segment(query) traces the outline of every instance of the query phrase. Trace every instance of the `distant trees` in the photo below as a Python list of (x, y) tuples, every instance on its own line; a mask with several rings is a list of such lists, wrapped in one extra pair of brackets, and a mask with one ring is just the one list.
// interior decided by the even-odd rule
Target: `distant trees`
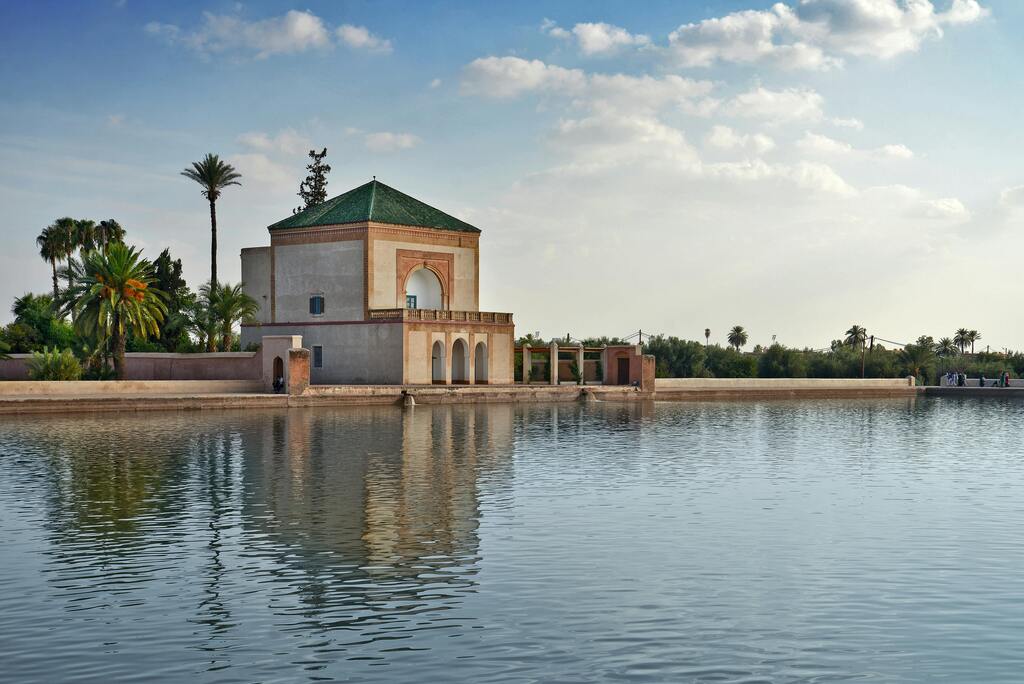
[(303, 199), (303, 206), (296, 209), (295, 213), (324, 202), (327, 198), (327, 175), (331, 170), (331, 166), (323, 162), (328, 152), (326, 146), (320, 153), (310, 149), (308, 155), (312, 161), (306, 167), (309, 174), (300, 184), (298, 195)]
[(200, 192), (209, 202), (211, 226), (211, 274), (210, 283), (215, 287), (217, 283), (217, 232), (216, 203), (222, 192), (226, 188), (233, 185), (242, 185), (239, 181), (241, 174), (237, 172), (233, 166), (220, 160), (218, 156), (208, 153), (200, 162), (193, 162), (192, 167), (184, 169), (180, 174), (191, 179), (200, 185), (204, 189)]
[(970, 342), (969, 337), (970, 332), (965, 328), (961, 328), (956, 331), (953, 340), (954, 344), (958, 347), (961, 354), (965, 353), (965, 349)]
[(728, 343), (738, 352), (748, 341), (748, 335), (743, 326), (736, 325), (731, 329), (727, 337)]

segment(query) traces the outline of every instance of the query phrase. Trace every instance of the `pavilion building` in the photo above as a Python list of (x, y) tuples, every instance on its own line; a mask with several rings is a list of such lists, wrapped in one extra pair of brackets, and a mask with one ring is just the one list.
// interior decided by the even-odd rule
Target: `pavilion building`
[(303, 346), (311, 350), (310, 381), (315, 384), (509, 384), (513, 382), (514, 330), (512, 313), (479, 311), (479, 229), (375, 180), (268, 226), (270, 246), (242, 249), (241, 267), (244, 290), (260, 304), (255, 321), (242, 326), (241, 343), (243, 348), (267, 335), (302, 335)]

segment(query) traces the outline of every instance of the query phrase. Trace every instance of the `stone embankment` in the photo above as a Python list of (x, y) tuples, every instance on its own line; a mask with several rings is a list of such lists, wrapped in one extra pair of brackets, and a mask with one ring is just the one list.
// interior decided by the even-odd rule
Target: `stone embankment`
[[(926, 389), (914, 387), (911, 380), (711, 379), (657, 379), (653, 392), (633, 386), (568, 385), (344, 386), (309, 386), (291, 395), (266, 393), (260, 382), (239, 380), (207, 381), (0, 382), (0, 414), (23, 413), (59, 413), (85, 411), (130, 412), (157, 410), (204, 410), (209, 409), (315, 407), (378, 404), (398, 405), (515, 402), (547, 402), (663, 400), (667, 401), (873, 398), (914, 396)], [(970, 388), (927, 388), (931, 391), (962, 395), (971, 394)], [(975, 393), (991, 396), (1019, 392), (1015, 390), (978, 389)]]

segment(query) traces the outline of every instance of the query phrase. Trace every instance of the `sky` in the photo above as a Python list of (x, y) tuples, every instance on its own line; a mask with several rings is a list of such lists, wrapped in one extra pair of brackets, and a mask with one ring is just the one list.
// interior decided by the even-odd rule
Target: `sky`
[[(514, 312), (518, 333), (581, 337), (649, 332), (722, 342), (731, 326), (744, 325), (753, 343), (822, 348), (856, 322), (881, 338), (903, 342), (964, 327), (981, 331), (984, 347), (1024, 349), (1020, 268), (1024, 261), (1024, 142), (1021, 135), (1024, 4), (1013, 0), (819, 0), (688, 2), (344, 2), (52, 2), (0, 4), (0, 302), (50, 288), (50, 268), (38, 255), (33, 238), (58, 217), (117, 219), (150, 259), (169, 247), (196, 288), (209, 274), (209, 214), (198, 187), (179, 172), (209, 151), (229, 160), (242, 175), (242, 187), (227, 189), (218, 203), (220, 279), (238, 282), (240, 248), (269, 244), (266, 226), (291, 214), (310, 148), (328, 147), (330, 197), (376, 178), (481, 228), (481, 310)], [(0, 323), (12, 318), (3, 303)]]

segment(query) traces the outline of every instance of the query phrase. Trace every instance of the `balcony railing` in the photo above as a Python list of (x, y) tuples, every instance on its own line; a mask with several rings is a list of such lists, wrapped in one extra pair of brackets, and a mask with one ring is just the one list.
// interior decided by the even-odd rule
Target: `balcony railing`
[(513, 313), (470, 311), (454, 311), (450, 310), (395, 308), (397, 309), (377, 309), (369, 311), (370, 320), (394, 320), (431, 322), (432, 321), (446, 321), (480, 323), (513, 324)]

